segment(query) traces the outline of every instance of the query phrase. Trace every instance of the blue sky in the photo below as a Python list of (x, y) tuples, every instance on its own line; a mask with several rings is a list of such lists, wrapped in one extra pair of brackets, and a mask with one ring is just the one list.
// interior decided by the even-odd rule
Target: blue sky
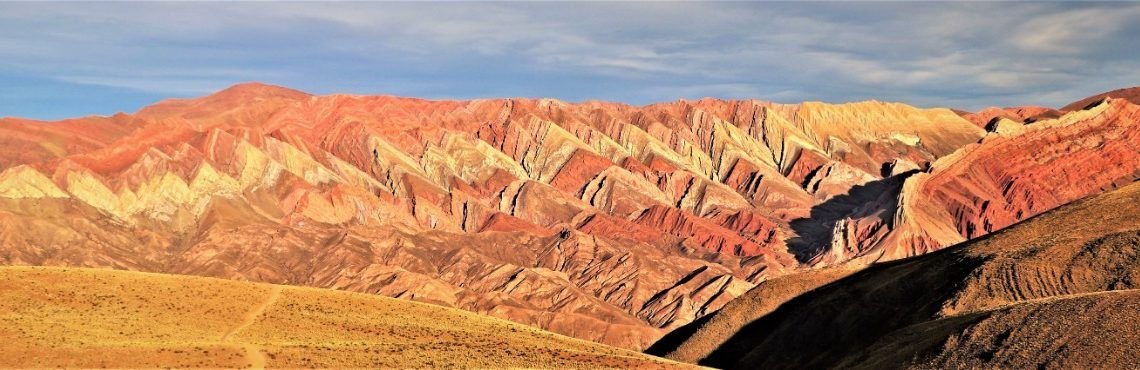
[(1140, 84), (1140, 3), (1116, 3), (472, 3), (0, 3), (0, 115), (50, 119), (134, 110), (165, 98), (205, 95), (238, 82), (260, 81), (317, 93), (391, 94), (432, 98), (550, 97), (573, 101), (600, 99), (638, 104), (699, 97), (752, 98), (781, 102), (883, 100), (971, 109), (994, 105), (1035, 104), (1057, 106), (1098, 92)]

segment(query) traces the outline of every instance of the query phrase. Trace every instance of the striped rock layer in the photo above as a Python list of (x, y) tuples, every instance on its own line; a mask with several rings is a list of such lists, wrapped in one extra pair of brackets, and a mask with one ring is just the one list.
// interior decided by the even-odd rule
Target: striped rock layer
[(887, 102), (777, 104), (750, 100), (696, 100), (637, 106), (603, 102), (568, 103), (549, 99), (438, 101), (386, 96), (314, 95), (272, 86), (245, 83), (203, 98), (165, 101), (130, 114), (52, 122), (0, 119), (0, 264), (106, 267), (334, 288), (429, 302), (484, 313), (564, 334), (629, 348), (644, 348), (669, 330), (712, 312), (763, 281), (815, 265), (876, 261), (919, 254), (992, 231), (1066, 202), (1136, 178), (1137, 107), (1121, 99), (992, 134), (947, 109), (923, 109)]

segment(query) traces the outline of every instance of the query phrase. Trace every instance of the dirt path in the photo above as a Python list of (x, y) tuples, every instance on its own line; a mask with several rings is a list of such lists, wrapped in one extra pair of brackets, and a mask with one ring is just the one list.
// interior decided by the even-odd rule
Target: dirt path
[(231, 336), (251, 325), (261, 314), (279, 298), (282, 287), (278, 286), (274, 286), (266, 300), (248, 312), (242, 322), (228, 331), (221, 337), (220, 341), (228, 341)]
[[(274, 304), (279, 297), (282, 290), (281, 286), (274, 286), (270, 292), (269, 296), (260, 304), (256, 306), (246, 314), (241, 323), (232, 328), (221, 336), (220, 341), (225, 342), (232, 342), (232, 336), (253, 324), (260, 315), (269, 307)], [(246, 353), (246, 358), (254, 369), (264, 369), (266, 364), (266, 360), (259, 345), (249, 343), (239, 343)]]
[(243, 343), (241, 346), (245, 351), (245, 356), (252, 369), (266, 369), (266, 359), (261, 347), (254, 344)]

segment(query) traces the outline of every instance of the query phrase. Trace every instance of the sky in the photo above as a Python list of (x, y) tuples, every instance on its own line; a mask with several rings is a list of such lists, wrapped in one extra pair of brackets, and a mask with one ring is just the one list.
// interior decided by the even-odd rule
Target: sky
[(237, 83), (253, 81), (281, 85), (313, 93), (389, 94), (444, 99), (500, 97), (548, 97), (571, 101), (598, 99), (638, 104), (705, 97), (757, 99), (791, 103), (805, 101), (847, 102), (872, 99), (975, 110), (988, 106), (1037, 105), (1058, 106), (1101, 92), (1140, 84), (1140, 3), (969, 3), (837, 2), (819, 3), (691, 2), (555, 3), (547, 2), (429, 3), (263, 2), (241, 3), (7, 3), (0, 3), (0, 115), (47, 119), (133, 111), (166, 98), (203, 96)]

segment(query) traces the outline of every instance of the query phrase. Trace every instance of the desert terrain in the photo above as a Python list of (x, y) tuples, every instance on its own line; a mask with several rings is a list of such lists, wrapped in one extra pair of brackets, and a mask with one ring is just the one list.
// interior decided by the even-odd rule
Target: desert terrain
[(365, 294), (205, 278), (86, 268), (0, 267), (0, 332), (6, 340), (0, 348), (0, 367), (12, 368), (47, 367), (90, 368), (202, 367), (253, 368), (480, 368), (497, 367), (598, 368), (685, 368), (690, 366), (555, 334), (531, 327), (445, 307)]

